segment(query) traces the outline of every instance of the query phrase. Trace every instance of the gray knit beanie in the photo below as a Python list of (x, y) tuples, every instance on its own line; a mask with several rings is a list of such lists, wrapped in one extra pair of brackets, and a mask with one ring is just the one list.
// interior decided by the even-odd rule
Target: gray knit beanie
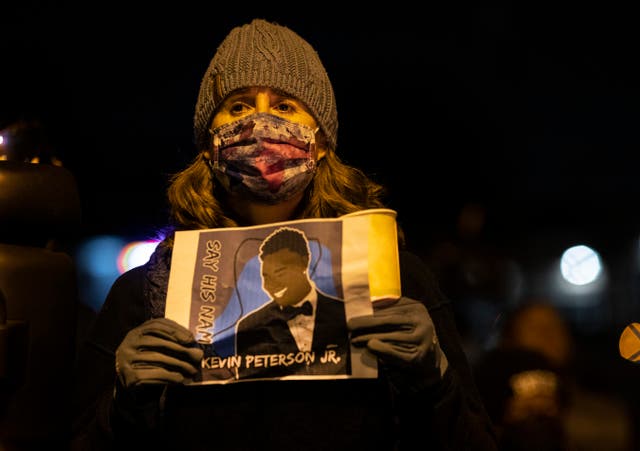
[(326, 137), (329, 145), (332, 149), (336, 148), (338, 122), (336, 104), (332, 85), (319, 56), (310, 44), (290, 29), (261, 19), (254, 19), (251, 23), (236, 27), (231, 31), (219, 46), (202, 80), (195, 109), (194, 122), (195, 144), (200, 152), (210, 147), (210, 135), (208, 130), (215, 110), (228, 94), (237, 89), (255, 86), (264, 86), (280, 90), (302, 101), (312, 113)]

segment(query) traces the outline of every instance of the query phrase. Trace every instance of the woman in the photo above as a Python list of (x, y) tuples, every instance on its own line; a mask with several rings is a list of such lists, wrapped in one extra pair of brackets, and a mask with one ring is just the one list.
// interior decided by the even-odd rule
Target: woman
[[(196, 373), (203, 354), (190, 331), (163, 316), (173, 240), (168, 234), (147, 264), (124, 273), (113, 285), (79, 358), (78, 405), (82, 412), (74, 426), (73, 449), (118, 449), (144, 446), (151, 449), (294, 450), (495, 449), (492, 427), (479, 398), (457, 335), (449, 303), (441, 296), (419, 258), (401, 251), (402, 299), (388, 307), (377, 309), (373, 315), (351, 318), (348, 323), (352, 345), (363, 347), (380, 360), (378, 379), (279, 381), (255, 381), (221, 385), (194, 386), (186, 384)], [(233, 29), (218, 48), (202, 80), (194, 117), (195, 140), (199, 153), (188, 168), (173, 177), (168, 193), (173, 229), (180, 230), (258, 225), (304, 218), (330, 218), (365, 209), (383, 208), (383, 189), (360, 170), (342, 163), (336, 152), (338, 120), (333, 87), (315, 50), (291, 29), (259, 19)]]

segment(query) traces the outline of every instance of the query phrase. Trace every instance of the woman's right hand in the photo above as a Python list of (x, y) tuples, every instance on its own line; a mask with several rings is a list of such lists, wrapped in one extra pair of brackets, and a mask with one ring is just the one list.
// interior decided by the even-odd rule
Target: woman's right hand
[(143, 385), (152, 384), (183, 383), (193, 377), (197, 372), (204, 353), (196, 344), (194, 336), (189, 330), (172, 320), (165, 318), (156, 318), (147, 321), (141, 325), (129, 331), (117, 349), (115, 355), (116, 373), (120, 383), (123, 387), (129, 389)]

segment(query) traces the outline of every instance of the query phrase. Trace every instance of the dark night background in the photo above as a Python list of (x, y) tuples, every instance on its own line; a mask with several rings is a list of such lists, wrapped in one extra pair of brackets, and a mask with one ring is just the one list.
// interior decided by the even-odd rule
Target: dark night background
[[(339, 153), (346, 161), (359, 165), (390, 186), (392, 199), (406, 227), (426, 236), (415, 238), (428, 245), (433, 234), (449, 228), (462, 203), (477, 201), (488, 207), (488, 222), (495, 239), (513, 241), (538, 230), (570, 229), (585, 239), (619, 240), (624, 233), (637, 233), (640, 216), (634, 204), (639, 188), (636, 179), (638, 68), (634, 66), (639, 33), (628, 10), (556, 3), (553, 7), (514, 5), (427, 7), (394, 11), (370, 10), (359, 16), (327, 10), (315, 15), (294, 10), (261, 14), (295, 29), (316, 47), (334, 83), (339, 107)], [(118, 2), (87, 7), (34, 0), (13, 4), (2, 14), (2, 103), (0, 127), (20, 118), (36, 118), (44, 123), (55, 151), (78, 178), (84, 202), (84, 217), (87, 232), (119, 231), (141, 233), (164, 218), (162, 193), (168, 173), (177, 170), (193, 157), (191, 120), (200, 79), (216, 47), (231, 27), (255, 15), (198, 2), (167, 6)]]
[[(169, 174), (178, 171), (195, 156), (192, 140), (192, 115), (201, 77), (217, 46), (232, 27), (259, 16), (288, 25), (315, 46), (335, 86), (339, 119), (338, 153), (347, 162), (361, 167), (389, 187), (391, 206), (397, 210), (411, 247), (441, 269), (446, 290), (463, 305), (476, 295), (495, 312), (519, 296), (547, 295), (539, 274), (571, 244), (589, 244), (598, 250), (606, 263), (610, 285), (594, 306), (584, 310), (566, 309), (585, 345), (596, 351), (590, 377), (613, 389), (626, 386), (617, 382), (605, 383), (606, 371), (619, 368), (623, 377), (636, 377), (617, 354), (617, 339), (626, 324), (640, 320), (637, 289), (640, 218), (638, 177), (640, 72), (637, 61), (640, 34), (635, 13), (616, 4), (501, 2), (483, 6), (449, 2), (446, 6), (421, 5), (347, 12), (326, 4), (303, 4), (280, 11), (249, 6), (242, 12), (239, 4), (221, 6), (218, 2), (138, 3), (51, 3), (43, 1), (12, 2), (0, 16), (0, 129), (17, 120), (39, 120), (46, 129), (52, 148), (77, 178), (83, 209), (83, 235), (120, 233), (135, 239), (149, 237), (166, 218), (164, 191)], [(480, 274), (465, 286), (446, 283), (456, 278), (447, 271), (452, 248), (467, 252), (498, 274)], [(464, 206), (478, 205), (486, 216), (480, 234), (471, 239), (461, 235), (457, 221)], [(504, 272), (514, 261), (524, 275), (525, 293), (509, 289)], [(468, 318), (460, 318), (463, 331), (474, 329)]]

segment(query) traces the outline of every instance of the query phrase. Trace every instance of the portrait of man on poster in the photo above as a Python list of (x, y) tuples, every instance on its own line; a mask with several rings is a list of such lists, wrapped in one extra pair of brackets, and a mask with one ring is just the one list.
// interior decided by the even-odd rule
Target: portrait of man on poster
[(261, 266), (262, 287), (270, 299), (267, 303), (241, 318), (236, 325), (236, 354), (242, 356), (245, 363), (238, 369), (239, 378), (257, 377), (262, 378), (288, 376), (346, 375), (350, 374), (350, 348), (344, 301), (320, 291), (308, 274), (310, 255), (308, 240), (301, 230), (289, 227), (281, 227), (265, 238), (259, 249), (259, 258)]

